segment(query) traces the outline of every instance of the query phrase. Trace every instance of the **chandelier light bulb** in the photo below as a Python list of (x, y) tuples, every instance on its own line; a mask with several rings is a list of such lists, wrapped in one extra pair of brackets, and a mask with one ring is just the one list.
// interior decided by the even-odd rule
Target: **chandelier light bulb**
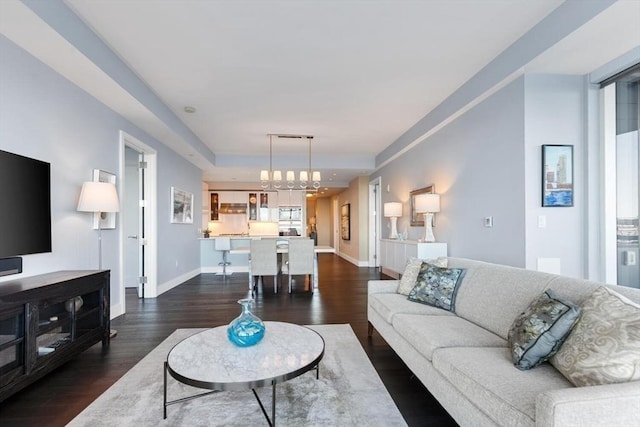
[[(273, 170), (273, 137), (280, 138), (287, 138), (302, 139), (306, 138), (308, 145), (308, 169), (300, 172), (299, 179), (299, 184), (300, 188), (305, 189), (310, 185), (317, 190), (320, 186), (321, 177), (319, 171), (312, 171), (311, 154), (311, 142), (314, 137), (310, 135), (269, 134), (267, 134), (269, 138), (269, 170), (260, 170), (260, 176), (261, 186), (263, 189), (272, 188), (278, 189), (282, 187), (283, 183), (283, 173), (281, 170)], [(286, 187), (292, 189), (296, 187), (295, 172), (291, 170), (287, 170), (284, 174), (286, 178)], [(308, 179), (311, 177), (311, 181)]]

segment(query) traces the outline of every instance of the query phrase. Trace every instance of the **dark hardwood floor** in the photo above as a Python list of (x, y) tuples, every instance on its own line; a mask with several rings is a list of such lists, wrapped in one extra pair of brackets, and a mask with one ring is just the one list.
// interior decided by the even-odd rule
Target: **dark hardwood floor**
[[(118, 331), (108, 351), (103, 353), (100, 345), (94, 346), (70, 362), (0, 404), (0, 425), (5, 426), (63, 426), (72, 419), (177, 328), (203, 328), (226, 325), (241, 312), (237, 300), (247, 296), (247, 273), (241, 273), (225, 278), (211, 274), (201, 274), (155, 299), (139, 300), (133, 290), (128, 290), (126, 298), (127, 314), (112, 321), (112, 328)], [(301, 282), (290, 296), (286, 290), (286, 279), (280, 293), (274, 296), (272, 279), (267, 277), (264, 289), (258, 288), (253, 310), (262, 320), (274, 320), (305, 324), (349, 323), (409, 426), (455, 426), (455, 423), (378, 334), (367, 338), (367, 280), (379, 278), (378, 269), (356, 267), (332, 254), (320, 254), (319, 291), (312, 295), (305, 290)], [(158, 408), (159, 422), (162, 408)]]

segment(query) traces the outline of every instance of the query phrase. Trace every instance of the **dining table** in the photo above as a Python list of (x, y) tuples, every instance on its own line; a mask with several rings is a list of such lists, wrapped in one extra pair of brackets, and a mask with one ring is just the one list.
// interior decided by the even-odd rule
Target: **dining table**
[[(327, 245), (318, 245), (314, 247), (314, 271), (313, 275), (312, 292), (313, 294), (318, 288), (318, 253), (335, 253), (335, 248)], [(246, 254), (250, 256), (250, 246), (241, 246), (230, 249), (229, 254)], [(288, 253), (288, 244), (277, 244), (276, 248), (277, 254), (284, 254)], [(252, 290), (253, 288), (251, 272), (251, 261), (249, 258), (249, 289)]]

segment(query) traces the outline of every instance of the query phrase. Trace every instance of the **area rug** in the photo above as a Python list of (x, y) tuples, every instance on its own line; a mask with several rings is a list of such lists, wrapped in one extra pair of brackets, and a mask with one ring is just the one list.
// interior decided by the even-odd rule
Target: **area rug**
[[(276, 425), (285, 426), (406, 426), (405, 422), (369, 360), (349, 324), (343, 325), (309, 325), (325, 339), (325, 353), (320, 365), (320, 377), (317, 381), (314, 370), (277, 386)], [(264, 426), (268, 425), (252, 392), (223, 392), (168, 406), (167, 420), (163, 420), (163, 365), (169, 351), (179, 341), (204, 329), (178, 329), (144, 358), (72, 421), (69, 426), (153, 426), (157, 425), (178, 426)], [(168, 400), (174, 400), (206, 391), (179, 383), (169, 376), (168, 383)], [(271, 396), (271, 387), (256, 389), (262, 401), (270, 408)]]

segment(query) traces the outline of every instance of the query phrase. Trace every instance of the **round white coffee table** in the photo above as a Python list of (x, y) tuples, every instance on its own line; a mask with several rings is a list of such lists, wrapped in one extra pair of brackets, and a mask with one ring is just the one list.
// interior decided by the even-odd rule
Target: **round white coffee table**
[[(319, 374), (319, 364), (324, 354), (324, 340), (318, 333), (306, 327), (282, 322), (265, 322), (266, 331), (264, 337), (257, 345), (249, 347), (237, 347), (227, 339), (227, 326), (216, 327), (193, 335), (176, 344), (168, 354), (164, 367), (164, 419), (167, 415), (167, 406), (222, 391), (231, 391), (252, 390), (269, 424), (275, 426), (276, 385), (315, 369), (317, 379)], [(188, 385), (212, 391), (172, 401), (167, 401), (167, 372), (178, 381)], [(254, 388), (272, 385), (271, 419)]]

